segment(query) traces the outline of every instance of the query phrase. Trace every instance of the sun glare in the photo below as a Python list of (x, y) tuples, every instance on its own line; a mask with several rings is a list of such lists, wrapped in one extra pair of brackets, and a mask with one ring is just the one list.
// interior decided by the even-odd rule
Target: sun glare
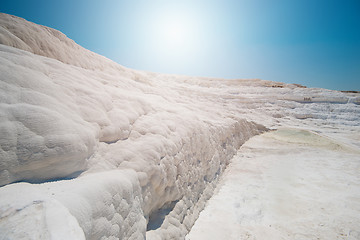
[(195, 36), (196, 35), (195, 26), (196, 19), (192, 18), (192, 17), (185, 13), (180, 12), (172, 13), (161, 14), (154, 20), (152, 28), (154, 29), (152, 37), (159, 49), (159, 51), (164, 52), (173, 56), (182, 55), (190, 53), (196, 49), (197, 44)]
[(203, 56), (207, 54), (209, 43), (215, 39), (212, 34), (212, 28), (208, 24), (210, 18), (206, 11), (201, 11), (201, 8), (195, 4), (190, 7), (180, 2), (166, 1), (166, 3), (156, 7), (150, 4), (142, 7), (138, 13), (138, 19), (133, 19), (138, 22), (138, 28), (135, 30), (140, 33), (136, 39), (141, 47), (140, 55), (142, 59), (152, 66), (159, 65), (169, 73), (181, 73), (183, 69), (196, 68), (196, 64)]
[(161, 28), (163, 40), (169, 45), (175, 47), (179, 47), (183, 46), (188, 39), (187, 38), (189, 37), (187, 31), (188, 30), (190, 26), (184, 26), (185, 24), (179, 21), (174, 21), (167, 23)]
[(159, 26), (160, 35), (159, 33), (159, 35), (161, 39), (166, 45), (174, 50), (179, 47), (185, 47), (186, 43), (190, 40), (189, 38), (191, 27), (187, 23), (180, 19), (171, 19), (167, 21), (164, 21), (162, 25)]

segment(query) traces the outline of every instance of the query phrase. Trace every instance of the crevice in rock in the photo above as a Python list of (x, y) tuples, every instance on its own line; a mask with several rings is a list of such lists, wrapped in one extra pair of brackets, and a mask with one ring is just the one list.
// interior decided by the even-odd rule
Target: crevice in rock
[(164, 221), (166, 216), (173, 210), (178, 200), (177, 200), (165, 204), (163, 207), (155, 211), (149, 216), (149, 220), (147, 226), (147, 231), (154, 230), (160, 228)]
[(44, 183), (60, 181), (65, 180), (71, 180), (76, 178), (80, 176), (84, 171), (76, 171), (78, 172), (70, 173), (72, 174), (66, 176), (53, 178), (49, 179), (25, 179), (14, 182), (14, 183), (21, 182), (25, 182), (35, 184), (40, 184)]

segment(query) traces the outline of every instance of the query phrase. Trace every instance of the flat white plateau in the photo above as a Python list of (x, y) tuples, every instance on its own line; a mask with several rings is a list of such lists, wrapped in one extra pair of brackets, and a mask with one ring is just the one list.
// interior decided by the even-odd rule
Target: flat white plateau
[(186, 237), (187, 240), (212, 239), (337, 239), (360, 239), (360, 156), (359, 151), (312, 132), (298, 129), (282, 129), (252, 138), (242, 146), (224, 173), (214, 195), (209, 201), (190, 232)]

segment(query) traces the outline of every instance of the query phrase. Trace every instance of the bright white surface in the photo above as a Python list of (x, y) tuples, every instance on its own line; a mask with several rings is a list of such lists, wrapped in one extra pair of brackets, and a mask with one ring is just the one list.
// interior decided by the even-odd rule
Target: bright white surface
[(216, 193), (208, 202), (186, 239), (190, 240), (211, 239), (324, 239), (360, 239), (360, 225), (360, 149), (355, 149), (308, 131), (293, 129), (280, 129), (279, 131), (271, 132), (252, 138), (242, 146), (225, 171), (216, 189)]
[[(321, 89), (307, 89), (297, 86), (254, 79), (250, 80), (229, 80), (166, 75), (130, 70), (80, 47), (57, 31), (31, 23), (16, 17), (0, 14), (0, 186), (0, 237), (13, 236), (20, 239), (38, 239), (73, 234), (65, 238), (72, 239), (144, 239), (182, 239), (188, 233), (206, 202), (211, 196), (220, 176), (241, 145), (251, 137), (271, 128), (283, 126), (297, 127), (317, 131), (324, 135), (334, 137), (354, 147), (359, 147), (360, 94), (349, 94)], [(57, 223), (54, 219), (54, 214), (63, 216)], [(15, 183), (18, 181), (27, 181), (32, 183)], [(62, 225), (65, 220), (71, 225)], [(58, 223), (65, 228), (57, 228)], [(27, 226), (30, 221), (35, 224)]]

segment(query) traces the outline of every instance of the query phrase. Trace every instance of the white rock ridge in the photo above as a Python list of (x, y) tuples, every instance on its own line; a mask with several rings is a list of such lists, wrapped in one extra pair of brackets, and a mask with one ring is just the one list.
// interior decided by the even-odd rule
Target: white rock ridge
[(260, 80), (232, 80), (190, 77), (150, 73), (128, 69), (81, 47), (58, 31), (32, 23), (20, 18), (0, 13), (0, 187), (0, 231), (0, 238), (11, 239), (145, 239), (183, 239), (210, 197), (219, 177), (241, 145), (251, 137), (272, 128), (280, 126), (300, 126), (310, 128), (316, 125), (324, 125), (324, 133), (330, 136), (334, 134), (331, 125), (342, 122), (344, 138), (359, 138), (353, 132), (359, 129), (359, 94), (339, 92), (321, 89), (308, 89), (293, 85)]

